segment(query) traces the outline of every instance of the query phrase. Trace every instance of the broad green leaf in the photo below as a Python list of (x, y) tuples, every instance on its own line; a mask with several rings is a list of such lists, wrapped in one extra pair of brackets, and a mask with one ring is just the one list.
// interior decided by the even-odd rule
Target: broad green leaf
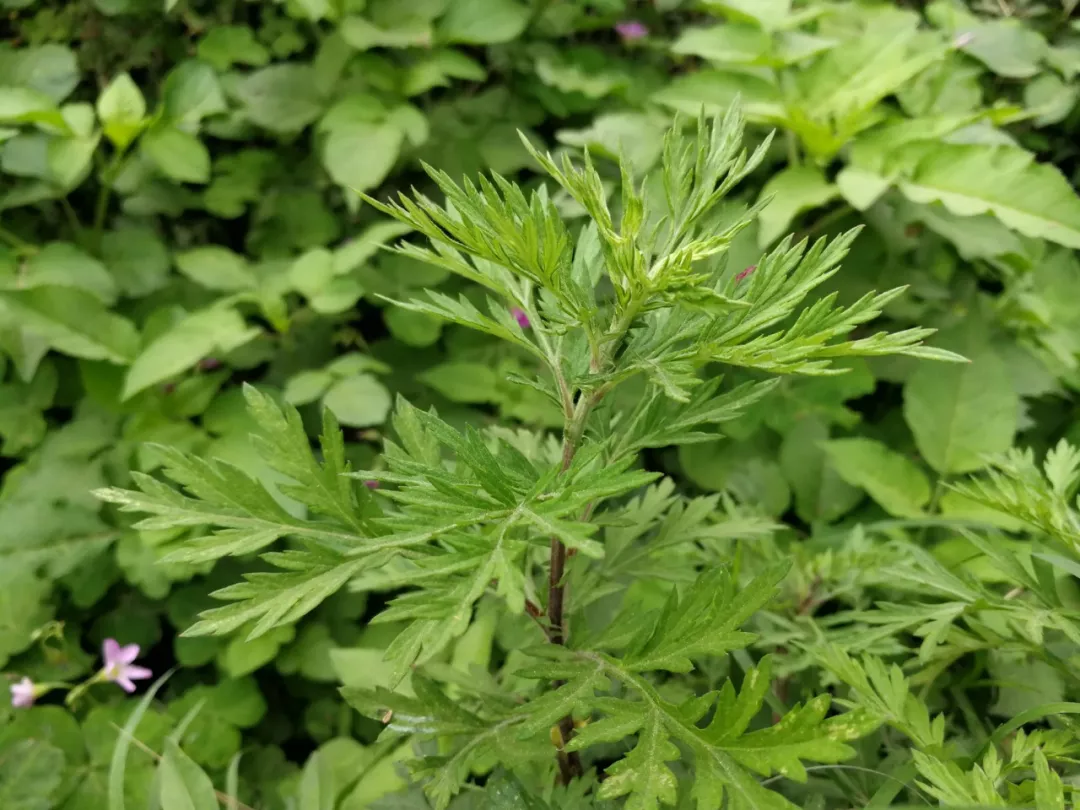
[(117, 297), (116, 283), (104, 265), (72, 244), (64, 242), (51, 242), (27, 259), (19, 276), (11, 279), (0, 277), (0, 285), (5, 289), (27, 289), (50, 286), (76, 288), (85, 290), (106, 305), (114, 303)]
[(146, 104), (141, 92), (127, 73), (122, 73), (115, 77), (97, 99), (97, 113), (103, 124), (106, 137), (123, 151), (138, 135), (145, 124)]
[(829, 158), (854, 135), (880, 122), (881, 118), (873, 109), (883, 99), (898, 92), (931, 66), (945, 57), (946, 49), (921, 40), (914, 26), (891, 26), (866, 32), (826, 52), (794, 77), (804, 96), (789, 116), (789, 121), (811, 153), (821, 159)]
[(164, 753), (159, 766), (160, 804), (161, 810), (218, 810), (217, 797), (211, 780), (199, 766), (179, 748), (175, 741), (167, 740), (165, 746)]
[(175, 257), (176, 267), (187, 277), (206, 288), (220, 290), (234, 290), (249, 289), (255, 286), (255, 279), (245, 258), (224, 247), (213, 245), (207, 245), (179, 253)]
[(835, 179), (836, 187), (847, 202), (858, 211), (864, 211), (871, 207), (891, 186), (890, 180), (875, 173), (853, 165), (847, 165), (837, 175)]
[(94, 105), (88, 102), (75, 102), (63, 105), (61, 112), (72, 134), (79, 138), (89, 138), (94, 134), (97, 121)]
[(283, 394), (285, 401), (291, 405), (300, 406), (313, 402), (321, 398), (334, 381), (334, 376), (323, 370), (307, 370), (290, 377), (285, 386)]
[(491, 367), (479, 363), (457, 362), (452, 361), (437, 366), (422, 373), (420, 379), (451, 401), (469, 403), (491, 402), (496, 400), (499, 377)]
[(228, 70), (233, 64), (242, 64), (261, 68), (269, 62), (270, 54), (266, 47), (257, 40), (253, 30), (245, 25), (215, 25), (210, 28), (199, 42), (197, 48), (198, 57), (220, 71)]
[(322, 150), (323, 164), (335, 182), (354, 191), (367, 191), (377, 186), (385, 179), (397, 160), (403, 138), (402, 130), (392, 123), (354, 122), (332, 128), (328, 134)]
[(819, 207), (837, 198), (840, 194), (838, 187), (826, 179), (820, 170), (810, 166), (795, 166), (783, 170), (775, 174), (766, 182), (759, 196), (759, 202), (771, 200), (759, 214), (759, 245), (764, 248), (769, 246), (788, 231), (790, 225), (800, 213)]
[(247, 326), (243, 319), (235, 310), (224, 308), (211, 308), (188, 315), (145, 347), (131, 365), (124, 382), (122, 397), (126, 399), (193, 366), (200, 360), (215, 353), (225, 353), (243, 345), (259, 334), (259, 328)]
[(13, 123), (48, 122), (63, 128), (63, 118), (54, 101), (46, 94), (24, 87), (0, 87), (0, 123)]
[(839, 475), (850, 485), (864, 489), (884, 508), (892, 514), (902, 517), (915, 517), (921, 515), (931, 496), (930, 483), (925, 474), (911, 461), (877, 441), (865, 438), (836, 439), (823, 443), (826, 451)]
[(967, 260), (988, 259), (1011, 255), (1022, 256), (1027, 253), (1021, 237), (1002, 222), (990, 215), (970, 216), (957, 216), (940, 205), (915, 206), (912, 213), (926, 226), (952, 243), (961, 257)]
[(988, 676), (996, 685), (996, 699), (988, 708), (989, 712), (1000, 717), (1011, 718), (1043, 705), (1060, 702), (1065, 699), (1065, 686), (1060, 672), (1044, 662), (1026, 660), (1026, 656), (1019, 655), (1002, 650), (992, 650), (988, 658)]
[(189, 60), (181, 63), (171, 71), (166, 78), (162, 89), (165, 114), (171, 122), (186, 130), (191, 127), (197, 127), (203, 119), (226, 111), (227, 103), (216, 74), (209, 64), (194, 60)]
[(52, 286), (20, 291), (0, 291), (0, 311), (6, 310), (16, 323), (32, 330), (46, 340), (52, 348), (63, 353), (89, 360), (103, 360), (124, 365), (132, 360), (138, 350), (139, 340), (137, 331), (130, 321), (107, 310), (96, 296), (77, 288)]
[(150, 129), (140, 141), (143, 152), (158, 169), (169, 178), (178, 182), (203, 184), (210, 181), (211, 161), (209, 152), (206, 147), (196, 136), (171, 126), (159, 125)]
[(530, 7), (519, 0), (451, 0), (449, 7), (439, 22), (437, 34), (442, 41), (477, 45), (503, 43), (515, 39), (524, 31), (530, 16)]
[(600, 52), (589, 49), (561, 51), (552, 49), (542, 49), (537, 51), (534, 65), (537, 76), (544, 84), (565, 93), (579, 93), (590, 98), (599, 99), (616, 93), (625, 88), (629, 80), (627, 73), (621, 66), (608, 62)]
[(560, 142), (588, 148), (595, 154), (605, 154), (613, 160), (624, 159), (639, 177), (653, 167), (661, 155), (667, 123), (665, 119), (638, 113), (611, 113), (597, 116), (586, 130), (561, 130), (556, 134)]
[(812, 525), (821, 521), (828, 522), (835, 521), (856, 506), (862, 496), (860, 489), (844, 481), (830, 463), (823, 445), (829, 438), (828, 426), (814, 419), (808, 418), (800, 421), (786, 435), (780, 450), (780, 465), (795, 494), (796, 510), (800, 518)]
[(968, 364), (917, 368), (904, 386), (904, 414), (922, 456), (934, 469), (943, 474), (970, 472), (985, 466), (986, 457), (1003, 453), (1011, 446), (1016, 430), (1020, 402), (1006, 366), (995, 353), (985, 352), (978, 355)]
[(331, 6), (330, 0), (298, 0), (297, 4), (301, 8), (309, 20), (319, 20), (326, 16), (330, 12)]
[(1059, 123), (1065, 119), (1075, 106), (1080, 93), (1075, 86), (1067, 83), (1052, 73), (1046, 73), (1025, 84), (1024, 91), (1024, 103), (1029, 112), (1035, 115), (1035, 126), (1044, 127)]
[(965, 30), (964, 43), (960, 49), (981, 61), (996, 74), (1013, 79), (1030, 79), (1039, 72), (1041, 62), (1048, 54), (1047, 43), (1037, 31), (1016, 19), (1001, 19), (982, 22)]
[(941, 202), (952, 213), (964, 216), (992, 213), (1005, 224), (1026, 235), (1049, 240), (1073, 248), (1080, 248), (1080, 199), (1056, 166), (1035, 162), (1034, 156), (1020, 149), (998, 146), (932, 143), (902, 150), (900, 163), (905, 167), (898, 186), (908, 198), (921, 203)]
[[(354, 687), (370, 689), (379, 687), (394, 688), (392, 663), (386, 660), (383, 650), (360, 647), (354, 648), (335, 648), (330, 651), (331, 663), (337, 679), (347, 687)], [(413, 694), (407, 678), (396, 690), (404, 694)]]
[(373, 803), (380, 799), (397, 793), (407, 786), (408, 782), (401, 774), (404, 767), (415, 758), (412, 744), (407, 742), (394, 748), (365, 771), (350, 792), (341, 801), (336, 810), (366, 810), (375, 806)]
[(392, 27), (384, 28), (363, 17), (351, 16), (343, 19), (339, 30), (344, 41), (354, 48), (362, 51), (377, 47), (403, 48), (413, 46), (431, 45), (432, 35), (431, 28), (428, 22), (422, 19), (407, 19)]
[(323, 753), (316, 751), (307, 759), (300, 782), (298, 810), (334, 810), (339, 789), (332, 761)]
[(323, 110), (323, 101), (316, 90), (316, 74), (311, 66), (295, 63), (283, 63), (266, 67), (249, 74), (236, 86), (236, 94), (243, 105), (244, 114), (254, 124), (270, 131), (286, 133), (299, 131), (315, 120)]
[(775, 29), (781, 27), (791, 12), (791, 0), (707, 0), (705, 5), (730, 16), (737, 20), (745, 20), (754, 22), (767, 29)]
[(437, 87), (449, 86), (453, 78), (473, 81), (483, 81), (487, 75), (486, 69), (478, 62), (458, 50), (446, 49), (439, 49), (426, 58), (410, 66), (404, 80), (403, 89), (406, 96), (415, 96)]
[[(71, 48), (54, 42), (34, 46), (23, 41), (4, 54), (2, 70), (5, 84), (23, 87), (44, 94), (57, 103), (64, 101), (76, 87), (81, 79), (79, 66), (75, 51)], [(26, 0), (7, 0), (3, 5), (9, 8), (18, 8), (27, 6)]]
[(52, 611), (46, 602), (50, 589), (50, 583), (31, 572), (8, 562), (0, 567), (0, 661), (0, 666), (5, 665), (10, 657), (25, 650), (31, 645), (35, 630), (50, 618)]
[(335, 279), (334, 255), (325, 248), (315, 248), (299, 256), (292, 264), (289, 271), (289, 278), (294, 288), (308, 298), (315, 298), (326, 291), (332, 284)]
[(709, 115), (722, 114), (731, 108), (737, 99), (741, 99), (748, 120), (765, 123), (778, 123), (784, 119), (785, 112), (782, 95), (774, 82), (760, 76), (732, 71), (714, 70), (701, 70), (678, 76), (652, 97), (661, 104), (691, 116), (698, 116), (703, 109)]
[(27, 739), (12, 742), (0, 747), (0, 806), (12, 810), (49, 810), (57, 805), (58, 793), (65, 776), (65, 757), (63, 751), (45, 740)]
[(790, 503), (791, 493), (779, 465), (758, 448), (745, 445), (735, 445), (728, 440), (688, 442), (679, 447), (678, 458), (687, 478), (706, 490), (737, 492), (740, 499), (762, 507), (770, 514), (781, 514)]
[(376, 378), (367, 374), (359, 374), (338, 381), (332, 385), (323, 398), (324, 406), (331, 410), (341, 423), (353, 427), (368, 427), (382, 424), (389, 413), (392, 403), (389, 392)]
[(740, 64), (754, 64), (764, 57), (770, 46), (770, 36), (758, 26), (727, 23), (703, 28), (687, 28), (671, 46), (672, 53), (697, 56), (717, 63)]
[[(0, 750), (4, 749), (10, 744), (25, 741), (37, 741), (46, 742), (63, 752), (65, 768), (73, 769), (85, 766), (88, 760), (88, 755), (82, 729), (73, 714), (58, 706), (37, 705), (30, 710), (17, 712), (14, 717), (9, 717), (0, 735)], [(72, 771), (68, 770), (65, 775), (70, 776)], [(0, 785), (5, 780), (0, 776)]]
[(100, 140), (100, 132), (88, 137), (55, 138), (50, 141), (48, 151), (49, 174), (54, 183), (65, 191), (69, 191), (82, 183), (89, 175), (93, 158)]
[(382, 220), (370, 225), (357, 235), (340, 246), (333, 253), (333, 274), (338, 275), (347, 274), (359, 268), (380, 253), (380, 248), (394, 239), (411, 231), (411, 226), (392, 220)]
[(384, 311), (384, 321), (391, 334), (403, 343), (412, 347), (423, 348), (435, 344), (441, 336), (443, 321), (421, 312), (417, 312), (400, 307), (394, 306)]
[(154, 229), (146, 225), (123, 224), (113, 230), (107, 231), (102, 238), (102, 258), (122, 292), (128, 296), (140, 297), (150, 294), (165, 285), (169, 273), (170, 259), (165, 245)]
[(292, 641), (295, 636), (295, 626), (287, 625), (275, 628), (269, 632), (252, 639), (247, 638), (242, 635), (235, 635), (228, 639), (228, 643), (219, 651), (216, 660), (219, 668), (231, 678), (239, 678), (254, 672), (275, 659), (284, 645)]

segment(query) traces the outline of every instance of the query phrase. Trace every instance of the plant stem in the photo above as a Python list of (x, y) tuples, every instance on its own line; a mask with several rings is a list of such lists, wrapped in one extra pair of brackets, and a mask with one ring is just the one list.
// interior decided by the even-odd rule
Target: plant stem
[(77, 213), (66, 196), (60, 198), (60, 204), (72, 230), (75, 240), (82, 243), (85, 236), (85, 229)]
[[(564, 645), (566, 640), (564, 609), (565, 587), (562, 581), (564, 574), (568, 549), (554, 536), (551, 540), (548, 615), (550, 627), (550, 641), (555, 644)], [(559, 749), (557, 753), (559, 769), (559, 780), (561, 784), (568, 784), (582, 773), (580, 758), (577, 752), (566, 752), (565, 745), (573, 736), (574, 724), (572, 715), (566, 715), (558, 722), (559, 740)], [(557, 681), (553, 684), (556, 689), (562, 686), (565, 682)]]
[(120, 166), (124, 155), (124, 150), (117, 149), (108, 163), (101, 171), (100, 180), (100, 185), (96, 202), (92, 228), (95, 240), (99, 248), (102, 239), (108, 210), (111, 191), (111, 185)]
[(801, 161), (797, 138), (793, 132), (788, 129), (785, 133), (785, 140), (789, 165), (794, 167), (801, 166)]
[[(556, 537), (552, 537), (550, 543), (549, 584), (547, 605), (548, 637), (551, 643), (566, 646), (567, 632), (565, 612), (566, 586), (564, 580), (568, 554), (566, 546)], [(572, 415), (565, 425), (561, 467), (561, 474), (569, 469), (584, 434), (585, 425), (595, 401), (594, 397), (580, 394)], [(582, 774), (580, 758), (577, 752), (566, 752), (565, 746), (573, 736), (574, 725), (572, 716), (568, 715), (560, 719), (558, 726), (560, 740), (558, 753), (559, 777), (560, 784), (567, 784), (574, 778)], [(565, 682), (555, 681), (554, 688), (559, 688)]]
[[(566, 587), (564, 580), (567, 559), (570, 555), (565, 545), (556, 537), (552, 537), (550, 543), (549, 586), (547, 608), (548, 638), (551, 643), (565, 646), (568, 636), (565, 613)], [(561, 473), (568, 470), (583, 439), (589, 415), (606, 393), (606, 387), (602, 386), (589, 392), (579, 391), (571, 413), (567, 414), (564, 426)], [(598, 357), (594, 354), (591, 364), (595, 372), (606, 367), (613, 361), (634, 319), (640, 311), (643, 302), (633, 298), (614, 319), (608, 333), (608, 340), (601, 350)], [(567, 715), (558, 722), (559, 742), (558, 760), (561, 784), (566, 784), (583, 773), (578, 752), (566, 752), (565, 747), (574, 734), (574, 724), (572, 715)], [(565, 682), (554, 681), (554, 688), (560, 688)], [(586, 520), (593, 508), (591, 504), (586, 510)]]

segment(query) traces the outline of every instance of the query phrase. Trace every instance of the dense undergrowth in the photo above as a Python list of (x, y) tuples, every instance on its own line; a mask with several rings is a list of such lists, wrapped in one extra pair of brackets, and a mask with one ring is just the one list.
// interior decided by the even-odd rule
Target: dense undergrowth
[(1080, 790), (1080, 519), (1079, 515), (1080, 241), (1080, 32), (1069, 0), (903, 3), (779, 0), (75, 0), (0, 0), (0, 490), (0, 667), (13, 700), (0, 705), (0, 809), (9, 810), (397, 809), (694, 808), (1072, 807)]

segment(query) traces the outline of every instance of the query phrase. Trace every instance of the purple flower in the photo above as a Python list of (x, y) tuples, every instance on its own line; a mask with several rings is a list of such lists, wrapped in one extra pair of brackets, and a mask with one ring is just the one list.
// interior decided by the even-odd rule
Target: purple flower
[(738, 274), (736, 275), (735, 279), (736, 283), (740, 282), (744, 279), (750, 275), (757, 269), (757, 265), (750, 265)]
[(36, 687), (29, 677), (25, 677), (17, 683), (12, 684), (10, 688), (11, 696), (11, 703), (14, 708), (28, 708), (32, 706), (38, 694)]
[(511, 308), (511, 314), (522, 329), (526, 329), (530, 327), (531, 323), (525, 311), (517, 307)]
[(152, 671), (144, 667), (132, 665), (141, 650), (138, 644), (132, 644), (122, 646), (114, 639), (105, 639), (103, 647), (104, 666), (100, 674), (104, 680), (115, 682), (128, 693), (134, 692), (136, 687), (133, 681), (147, 679), (152, 676)]
[(649, 29), (642, 22), (634, 20), (628, 20), (619, 22), (615, 25), (615, 29), (624, 42), (633, 42), (644, 38), (649, 35)]
[(380, 482), (376, 480), (372, 479), (368, 479), (364, 481), (364, 486), (372, 490), (378, 489), (380, 486)]

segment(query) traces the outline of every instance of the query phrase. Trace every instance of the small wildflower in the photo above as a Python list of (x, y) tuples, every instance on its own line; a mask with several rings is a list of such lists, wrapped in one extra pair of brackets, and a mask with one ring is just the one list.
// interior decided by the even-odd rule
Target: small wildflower
[(128, 693), (134, 692), (136, 687), (133, 681), (147, 679), (152, 676), (152, 671), (146, 668), (132, 664), (141, 652), (138, 644), (131, 644), (122, 646), (114, 639), (105, 639), (103, 646), (104, 667), (101, 672), (101, 677), (105, 680), (116, 683)]
[(364, 486), (372, 490), (378, 489), (380, 486), (380, 482), (376, 480), (372, 479), (368, 479), (364, 481)]
[(620, 21), (615, 25), (615, 29), (624, 42), (633, 42), (644, 38), (649, 35), (649, 29), (642, 22), (634, 20)]
[(522, 329), (526, 329), (530, 327), (531, 323), (525, 311), (517, 307), (511, 308), (511, 314)]
[(975, 34), (972, 32), (963, 32), (956, 37), (953, 42), (953, 46), (956, 48), (962, 48), (972, 43), (975, 38)]
[(32, 706), (38, 696), (38, 691), (31, 679), (25, 676), (19, 683), (12, 684), (10, 688), (11, 696), (11, 703), (14, 708), (28, 708)]
[(750, 275), (757, 269), (757, 265), (755, 264), (749, 266), (742, 271), (736, 275), (735, 280), (737, 283), (741, 281)]

